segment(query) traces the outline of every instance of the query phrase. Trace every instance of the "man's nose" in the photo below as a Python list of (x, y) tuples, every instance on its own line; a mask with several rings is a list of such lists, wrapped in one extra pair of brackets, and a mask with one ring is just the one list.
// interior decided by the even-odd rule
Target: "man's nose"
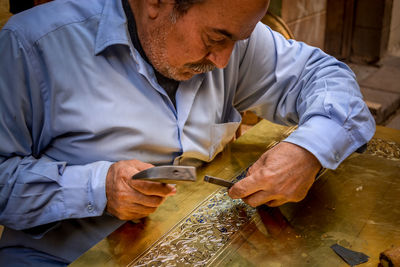
[(227, 66), (235, 43), (231, 42), (232, 43), (227, 44), (222, 47), (215, 48), (210, 51), (206, 58), (210, 61), (218, 68), (224, 68)]

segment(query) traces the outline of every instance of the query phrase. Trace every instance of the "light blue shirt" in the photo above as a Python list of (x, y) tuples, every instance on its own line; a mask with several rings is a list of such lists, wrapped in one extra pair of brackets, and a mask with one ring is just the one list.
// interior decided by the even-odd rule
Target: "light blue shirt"
[[(314, 154), (324, 167), (333, 169), (348, 156), (372, 137), (375, 127), (373, 119), (363, 101), (353, 73), (347, 66), (317, 49), (283, 37), (259, 22), (249, 39), (237, 42), (227, 67), (196, 76), (180, 84), (176, 94), (176, 108), (157, 82), (152, 67), (144, 61), (132, 45), (128, 34), (125, 15), (119, 0), (60, 0), (27, 11), (11, 18), (0, 34), (0, 224), (7, 226), (0, 245), (5, 246), (19, 245), (40, 250), (70, 261), (124, 222), (103, 214), (106, 206), (105, 179), (109, 166), (117, 160), (136, 159), (154, 164), (194, 164), (198, 161), (211, 161), (231, 139), (241, 121), (240, 111), (251, 110), (265, 119), (283, 124), (299, 124), (298, 129), (285, 140), (298, 145)], [(42, 231), (18, 231), (36, 226), (61, 221)]]

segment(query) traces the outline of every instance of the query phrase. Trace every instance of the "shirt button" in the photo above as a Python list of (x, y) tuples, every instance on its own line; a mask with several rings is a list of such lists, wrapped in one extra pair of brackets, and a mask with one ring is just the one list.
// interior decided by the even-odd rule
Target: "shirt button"
[(87, 206), (87, 209), (91, 214), (94, 210), (94, 208), (92, 204), (90, 202)]
[(340, 157), (338, 153), (336, 155), (335, 153), (335, 158), (336, 162), (339, 162), (340, 161)]

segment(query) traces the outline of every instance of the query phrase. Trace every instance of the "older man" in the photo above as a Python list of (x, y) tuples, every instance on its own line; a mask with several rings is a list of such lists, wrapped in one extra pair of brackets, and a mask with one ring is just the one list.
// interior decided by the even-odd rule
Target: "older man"
[(212, 160), (232, 137), (240, 122), (240, 111), (250, 110), (267, 119), (284, 124), (299, 124), (298, 129), (283, 142), (263, 155), (251, 168), (248, 176), (229, 190), (231, 198), (241, 198), (253, 207), (264, 203), (274, 206), (304, 198), (321, 166), (333, 169), (350, 154), (369, 140), (374, 133), (374, 123), (363, 101), (353, 74), (348, 67), (317, 49), (292, 40), (288, 41), (258, 22), (267, 11), (267, 0), (60, 0), (27, 11), (13, 17), (0, 33), (0, 49), (2, 56), (0, 64), (0, 223), (6, 226), (0, 244), (0, 262), (60, 264), (67, 264), (121, 225), (124, 221), (144, 217), (153, 212), (167, 197), (177, 192), (173, 186), (152, 182), (130, 180), (133, 174), (154, 165), (171, 164), (193, 164)]

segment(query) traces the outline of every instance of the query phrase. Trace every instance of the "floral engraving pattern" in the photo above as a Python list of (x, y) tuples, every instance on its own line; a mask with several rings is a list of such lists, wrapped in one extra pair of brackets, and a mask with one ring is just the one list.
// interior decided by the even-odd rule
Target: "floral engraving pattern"
[(400, 145), (395, 142), (382, 139), (378, 138), (373, 138), (368, 144), (368, 146), (366, 152), (368, 154), (374, 155), (380, 157), (391, 160), (400, 160)]
[[(249, 206), (241, 200), (232, 200), (227, 194), (226, 188), (220, 190), (205, 201), (188, 216), (155, 244), (131, 263), (130, 266), (204, 266), (223, 246), (227, 244), (231, 236), (245, 224), (250, 221), (257, 210)], [(245, 176), (244, 172), (235, 179), (239, 180)]]

